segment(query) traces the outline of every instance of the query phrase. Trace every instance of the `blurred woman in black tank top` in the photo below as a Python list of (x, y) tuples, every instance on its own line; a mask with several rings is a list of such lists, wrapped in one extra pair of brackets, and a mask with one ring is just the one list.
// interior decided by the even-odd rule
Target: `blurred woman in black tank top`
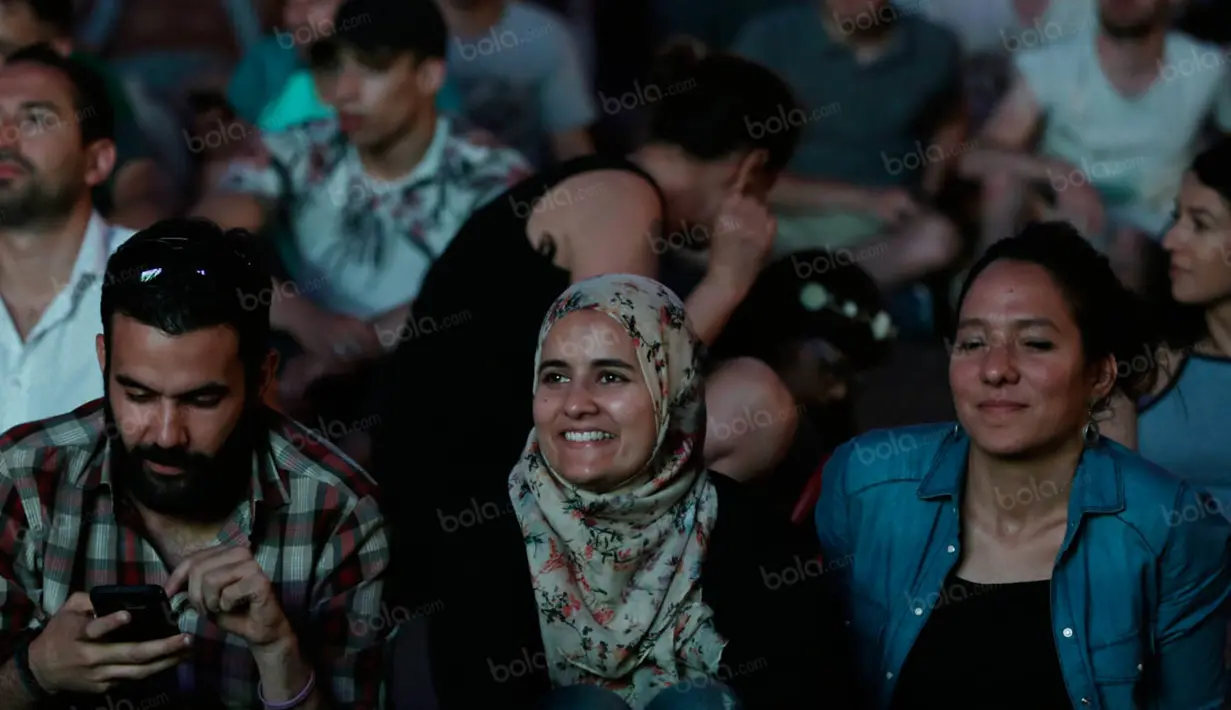
[[(775, 226), (764, 202), (770, 187), (795, 150), (796, 129), (753, 139), (746, 129), (745, 118), (795, 105), (790, 89), (772, 71), (727, 54), (699, 57), (683, 46), (663, 56), (653, 81), (663, 97), (652, 105), (648, 144), (627, 159), (590, 156), (567, 162), (525, 180), (475, 212), (427, 274), (390, 365), (386, 405), (374, 433), (373, 465), (392, 524), (396, 563), (389, 585), (398, 604), (432, 601), (431, 584), (447, 584), (452, 574), (431, 554), (440, 533), (460, 534), (510, 510), (506, 479), (531, 430), (531, 372), (539, 326), (550, 304), (571, 283), (604, 273), (630, 273), (657, 278), (659, 258), (675, 245), (671, 233), (704, 234), (709, 246), (708, 272), (686, 301), (690, 321), (703, 340), (712, 343), (751, 286), (772, 245)], [(792, 410), (789, 391), (768, 367), (755, 361), (735, 361), (706, 389), (710, 420), (737, 416), (742, 407)], [(738, 452), (729, 443), (706, 453), (709, 459), (731, 456), (733, 468), (768, 469), (788, 448), (795, 422), (784, 420), (782, 427), (754, 433)]]

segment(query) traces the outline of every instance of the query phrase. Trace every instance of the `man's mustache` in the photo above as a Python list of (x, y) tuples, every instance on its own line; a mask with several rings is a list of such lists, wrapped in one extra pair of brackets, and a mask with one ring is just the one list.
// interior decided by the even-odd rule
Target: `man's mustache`
[(209, 457), (199, 454), (195, 454), (183, 448), (167, 448), (156, 446), (141, 446), (133, 449), (130, 455), (135, 459), (164, 466), (187, 470), (198, 469), (209, 463)]
[(32, 163), (16, 150), (10, 149), (0, 149), (0, 163), (12, 163), (17, 165), (27, 172), (34, 172), (35, 169)]

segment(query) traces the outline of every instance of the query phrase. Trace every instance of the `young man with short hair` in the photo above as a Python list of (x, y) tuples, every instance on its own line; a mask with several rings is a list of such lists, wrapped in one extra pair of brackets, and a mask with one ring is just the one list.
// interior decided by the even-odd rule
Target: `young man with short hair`
[(328, 375), (357, 375), (361, 382), (345, 386), (333, 415), (345, 422), (369, 416), (381, 389), (370, 368), (358, 369), (397, 347), (397, 333), (427, 271), (472, 212), (529, 173), (528, 164), (514, 151), (494, 145), (486, 134), (458, 132), (450, 120), (438, 115), (433, 101), (444, 80), (448, 34), (444, 20), (433, 0), (347, 0), (336, 14), (334, 26), (349, 28), (335, 35), (339, 53), (326, 97), (338, 112), (334, 118), (259, 137), (261, 157), (235, 161), (215, 192), (207, 196), (195, 211), (223, 224), (259, 231), (285, 215), (290, 234), (275, 241), (286, 278), (275, 287), (271, 315), (275, 328), (291, 335), (305, 354), (294, 358), (280, 377), (281, 390), (287, 402), (303, 401), (308, 387)]
[[(108, 260), (101, 303), (102, 329), (93, 349), (106, 395), (63, 415), (19, 426), (0, 436), (0, 656), (0, 695), (7, 710), (41, 707), (44, 700), (72, 705), (188, 708), (268, 707), (377, 709), (382, 680), (381, 599), (388, 548), (373, 481), (338, 451), (264, 405), (261, 397), (273, 374), (267, 307), (247, 308), (241, 297), (267, 287), (270, 270), (248, 254), (252, 239), (198, 219), (162, 221), (132, 238)], [(102, 585), (163, 586), (178, 634), (133, 643), (116, 641), (107, 635), (133, 620), (124, 612), (95, 616), (89, 592)]]

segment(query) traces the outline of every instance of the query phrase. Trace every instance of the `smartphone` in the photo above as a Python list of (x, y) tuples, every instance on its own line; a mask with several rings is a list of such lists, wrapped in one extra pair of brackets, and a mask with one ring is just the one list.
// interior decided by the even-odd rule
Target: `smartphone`
[(180, 633), (171, 610), (170, 604), (163, 588), (156, 585), (125, 586), (121, 585), (100, 585), (89, 591), (96, 618), (100, 618), (121, 611), (127, 611), (131, 617), (130, 622), (112, 632), (105, 637), (108, 642), (126, 643), (165, 639)]

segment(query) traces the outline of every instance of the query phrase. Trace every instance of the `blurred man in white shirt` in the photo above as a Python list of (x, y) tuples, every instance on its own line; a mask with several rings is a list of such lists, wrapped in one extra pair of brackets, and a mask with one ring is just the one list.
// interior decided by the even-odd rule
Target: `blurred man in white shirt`
[(68, 411), (103, 395), (102, 382), (98, 377), (94, 340), (99, 331), (101, 287), (108, 257), (132, 232), (111, 227), (92, 209), (91, 188), (105, 181), (115, 164), (114, 117), (102, 77), (42, 44), (13, 54), (0, 70), (0, 298), (5, 306), (0, 311), (0, 430)]

